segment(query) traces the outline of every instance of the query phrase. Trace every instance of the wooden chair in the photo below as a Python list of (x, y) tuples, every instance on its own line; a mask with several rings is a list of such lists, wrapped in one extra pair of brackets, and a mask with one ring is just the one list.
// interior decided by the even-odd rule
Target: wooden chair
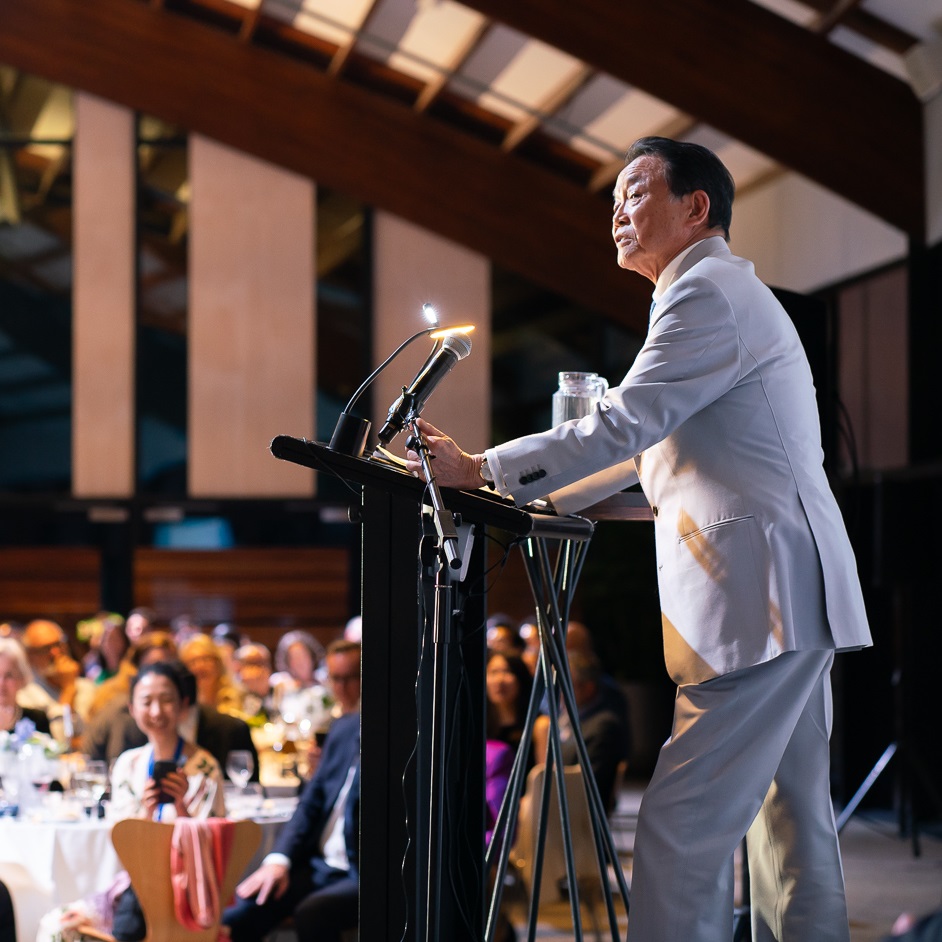
[[(596, 938), (601, 938), (601, 923), (598, 906), (602, 896), (602, 886), (588, 801), (581, 766), (564, 766), (565, 797), (568, 808), (575, 872), (580, 901), (587, 907)], [(539, 819), (545, 775), (545, 766), (539, 763), (529, 772), (525, 794), (522, 798), (517, 833), (511, 857), (518, 877), (530, 902), (537, 891), (534, 869), (539, 829)], [(549, 800), (538, 909), (567, 899), (567, 873), (562, 828), (557, 797), (556, 781), (554, 773), (550, 780), (551, 793)]]
[[(171, 843), (174, 824), (134, 818), (119, 821), (113, 826), (112, 839), (117, 854), (128, 873), (144, 914), (147, 932), (144, 942), (216, 942), (219, 932), (219, 922), (206, 929), (190, 930), (181, 925), (176, 918), (171, 879)], [(235, 888), (260, 844), (262, 835), (261, 826), (251, 819), (234, 822), (235, 832), (226, 872), (220, 886), (220, 902), (223, 907), (232, 899)], [(113, 937), (83, 925), (79, 930), (82, 936), (107, 942), (114, 942)]]

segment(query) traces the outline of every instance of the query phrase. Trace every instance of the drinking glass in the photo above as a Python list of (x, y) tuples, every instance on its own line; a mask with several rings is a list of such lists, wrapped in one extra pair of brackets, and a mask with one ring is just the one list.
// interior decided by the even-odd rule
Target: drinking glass
[(81, 767), (76, 768), (71, 775), (71, 790), (73, 798), (80, 802), (86, 817), (92, 817), (94, 810), (101, 802), (108, 788), (109, 775), (107, 763), (99, 760), (86, 760)]
[(228, 753), (226, 761), (226, 772), (230, 779), (238, 785), (244, 791), (254, 770), (254, 761), (251, 752), (247, 750), (233, 750)]
[(108, 789), (109, 779), (108, 763), (101, 760), (86, 760), (83, 776), (95, 805), (101, 801)]

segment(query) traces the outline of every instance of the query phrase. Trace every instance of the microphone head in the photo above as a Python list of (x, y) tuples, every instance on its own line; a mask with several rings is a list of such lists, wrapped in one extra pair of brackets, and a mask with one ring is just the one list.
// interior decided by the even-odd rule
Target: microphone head
[(465, 358), (471, 352), (471, 341), (467, 335), (462, 333), (447, 334), (442, 340), (442, 348), (448, 350), (459, 360)]

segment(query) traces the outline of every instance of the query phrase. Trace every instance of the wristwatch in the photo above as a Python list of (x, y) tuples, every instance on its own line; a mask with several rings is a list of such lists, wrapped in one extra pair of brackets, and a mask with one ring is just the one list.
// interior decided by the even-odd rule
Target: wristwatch
[(481, 476), (488, 486), (492, 489), (494, 488), (494, 479), (493, 472), (489, 469), (487, 458), (485, 457), (480, 465), (479, 472)]

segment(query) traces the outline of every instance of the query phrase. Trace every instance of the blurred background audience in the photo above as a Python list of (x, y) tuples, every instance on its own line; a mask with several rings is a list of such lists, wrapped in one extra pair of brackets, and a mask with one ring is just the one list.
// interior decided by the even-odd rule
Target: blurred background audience
[(25, 652), (20, 642), (11, 637), (0, 637), (0, 731), (13, 732), (17, 723), (24, 718), (32, 722), (39, 733), (50, 733), (49, 720), (45, 712), (38, 708), (23, 707), (17, 703), (17, 695), (31, 679), (32, 675)]
[(197, 701), (200, 705), (213, 707), (221, 712), (237, 714), (241, 711), (241, 698), (237, 687), (226, 670), (225, 662), (217, 644), (208, 634), (196, 633), (188, 636), (181, 643), (179, 634), (176, 634), (180, 658), (197, 680)]

